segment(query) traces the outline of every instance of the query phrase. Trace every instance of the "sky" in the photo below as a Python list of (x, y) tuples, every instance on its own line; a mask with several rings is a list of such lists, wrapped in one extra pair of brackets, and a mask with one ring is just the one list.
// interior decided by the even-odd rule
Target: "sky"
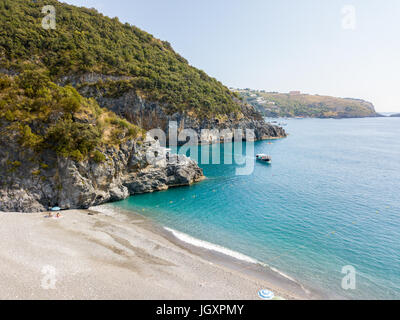
[(379, 112), (400, 112), (400, 0), (188, 0), (63, 0), (71, 4), (94, 8), (106, 15), (134, 25), (162, 40), (170, 42), (176, 51), (188, 60), (191, 65), (203, 70), (229, 87), (259, 89), (282, 92), (298, 90), (304, 93), (359, 98), (371, 101)]

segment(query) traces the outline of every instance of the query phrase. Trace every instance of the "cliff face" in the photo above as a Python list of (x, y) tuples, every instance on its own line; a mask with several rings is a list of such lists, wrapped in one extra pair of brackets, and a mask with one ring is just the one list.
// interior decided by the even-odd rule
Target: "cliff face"
[[(147, 130), (158, 128), (162, 129), (168, 137), (170, 122), (176, 122), (178, 135), (183, 129), (191, 129), (197, 132), (199, 139), (199, 143), (214, 143), (223, 141), (216, 131), (239, 129), (244, 130), (249, 129), (254, 131), (254, 138), (247, 137), (247, 140), (262, 140), (286, 137), (286, 133), (283, 128), (266, 123), (260, 113), (251, 105), (241, 104), (239, 100), (235, 101), (241, 106), (241, 111), (239, 116), (233, 113), (223, 116), (219, 116), (204, 118), (198, 118), (194, 112), (177, 112), (171, 113), (168, 105), (164, 105), (159, 102), (151, 102), (146, 99), (139, 96), (135, 90), (116, 90), (120, 81), (130, 80), (126, 77), (110, 76), (92, 73), (76, 76), (66, 76), (60, 79), (60, 85), (70, 84), (77, 88), (80, 93), (84, 96), (96, 99), (100, 106), (108, 109), (131, 122)], [(206, 135), (201, 134), (202, 129), (207, 129), (212, 131)], [(114, 88), (111, 93), (110, 87)]]
[[(243, 117), (239, 118), (232, 114), (225, 117), (226, 118), (215, 117), (203, 119), (199, 119), (190, 114), (177, 112), (172, 114), (168, 114), (163, 106), (158, 103), (150, 102), (140, 97), (133, 92), (128, 92), (117, 98), (111, 98), (102, 96), (99, 92), (94, 93), (86, 91), (84, 87), (79, 90), (83, 96), (95, 98), (100, 106), (110, 109), (118, 115), (139, 126), (147, 130), (159, 128), (164, 131), (168, 139), (171, 122), (176, 122), (178, 136), (184, 129), (190, 129), (194, 130), (199, 138), (199, 143), (216, 143), (224, 140), (218, 136), (222, 130), (227, 129), (231, 130), (238, 129), (244, 131), (249, 129), (254, 131), (254, 140), (261, 140), (287, 137), (283, 128), (266, 123), (262, 117), (250, 106), (242, 106)], [(211, 131), (206, 135), (202, 134), (202, 129), (207, 129)], [(247, 137), (248, 140), (253, 140), (252, 138)]]
[(203, 174), (196, 162), (184, 156), (172, 156), (160, 161), (154, 161), (154, 152), (163, 153), (164, 149), (160, 148), (157, 142), (148, 140), (140, 144), (134, 140), (130, 140), (120, 145), (119, 148), (111, 147), (102, 152), (106, 160), (100, 164), (91, 159), (79, 162), (74, 160), (58, 156), (55, 152), (47, 151), (41, 154), (41, 161), (31, 161), (36, 155), (28, 150), (23, 150), (8, 139), (1, 139), (0, 146), (0, 175), (2, 179), (0, 187), (0, 211), (35, 212), (44, 211), (53, 206), (59, 206), (64, 209), (79, 208), (86, 208), (108, 202), (122, 200), (133, 194), (163, 190), (176, 186), (189, 185), (203, 178)]

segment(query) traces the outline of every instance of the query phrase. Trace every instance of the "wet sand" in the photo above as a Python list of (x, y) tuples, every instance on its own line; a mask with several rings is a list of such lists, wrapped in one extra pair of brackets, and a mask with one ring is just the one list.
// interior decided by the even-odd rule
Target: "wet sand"
[(22, 214), (18, 213), (0, 213), (0, 299), (178, 299), (219, 299), (224, 300), (243, 299), (247, 300), (258, 299), (258, 290), (267, 289), (274, 291), (276, 295), (288, 299), (303, 299), (318, 298), (315, 294), (306, 291), (298, 284), (259, 265), (243, 262), (216, 252), (195, 247), (181, 241), (165, 230), (142, 216), (129, 213), (111, 211), (103, 207), (91, 210), (76, 210), (64, 211), (61, 218), (45, 218), (45, 213)]

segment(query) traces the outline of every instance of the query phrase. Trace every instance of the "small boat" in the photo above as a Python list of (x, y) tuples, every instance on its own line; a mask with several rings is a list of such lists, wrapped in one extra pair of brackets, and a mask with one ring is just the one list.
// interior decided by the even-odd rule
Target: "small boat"
[(59, 207), (52, 207), (50, 210), (54, 212), (61, 211), (61, 208)]
[(256, 157), (257, 160), (268, 163), (269, 165), (272, 161), (272, 158), (270, 156), (263, 154), (257, 154)]

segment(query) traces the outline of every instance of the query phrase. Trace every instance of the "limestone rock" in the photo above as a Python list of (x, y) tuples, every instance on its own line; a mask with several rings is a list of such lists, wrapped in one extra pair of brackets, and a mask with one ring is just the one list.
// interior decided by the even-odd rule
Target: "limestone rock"
[[(80, 162), (58, 156), (51, 152), (44, 152), (40, 161), (31, 161), (33, 155), (28, 151), (20, 149), (18, 145), (3, 139), (0, 143), (0, 174), (2, 178), (0, 186), (0, 211), (23, 212), (38, 212), (47, 210), (57, 205), (63, 209), (86, 208), (108, 202), (122, 200), (136, 193), (150, 192), (167, 189), (174, 186), (189, 185), (202, 179), (203, 173), (196, 162), (184, 156), (166, 157), (163, 163), (157, 162), (153, 163), (153, 159), (148, 157), (148, 149), (157, 150), (161, 154), (166, 154), (155, 140), (148, 141), (140, 146), (134, 141), (129, 141), (116, 148), (112, 147), (102, 151), (107, 160), (102, 163), (97, 163), (90, 159)], [(11, 160), (23, 164), (16, 167), (10, 167)], [(42, 168), (39, 163), (46, 163), (46, 169)]]

